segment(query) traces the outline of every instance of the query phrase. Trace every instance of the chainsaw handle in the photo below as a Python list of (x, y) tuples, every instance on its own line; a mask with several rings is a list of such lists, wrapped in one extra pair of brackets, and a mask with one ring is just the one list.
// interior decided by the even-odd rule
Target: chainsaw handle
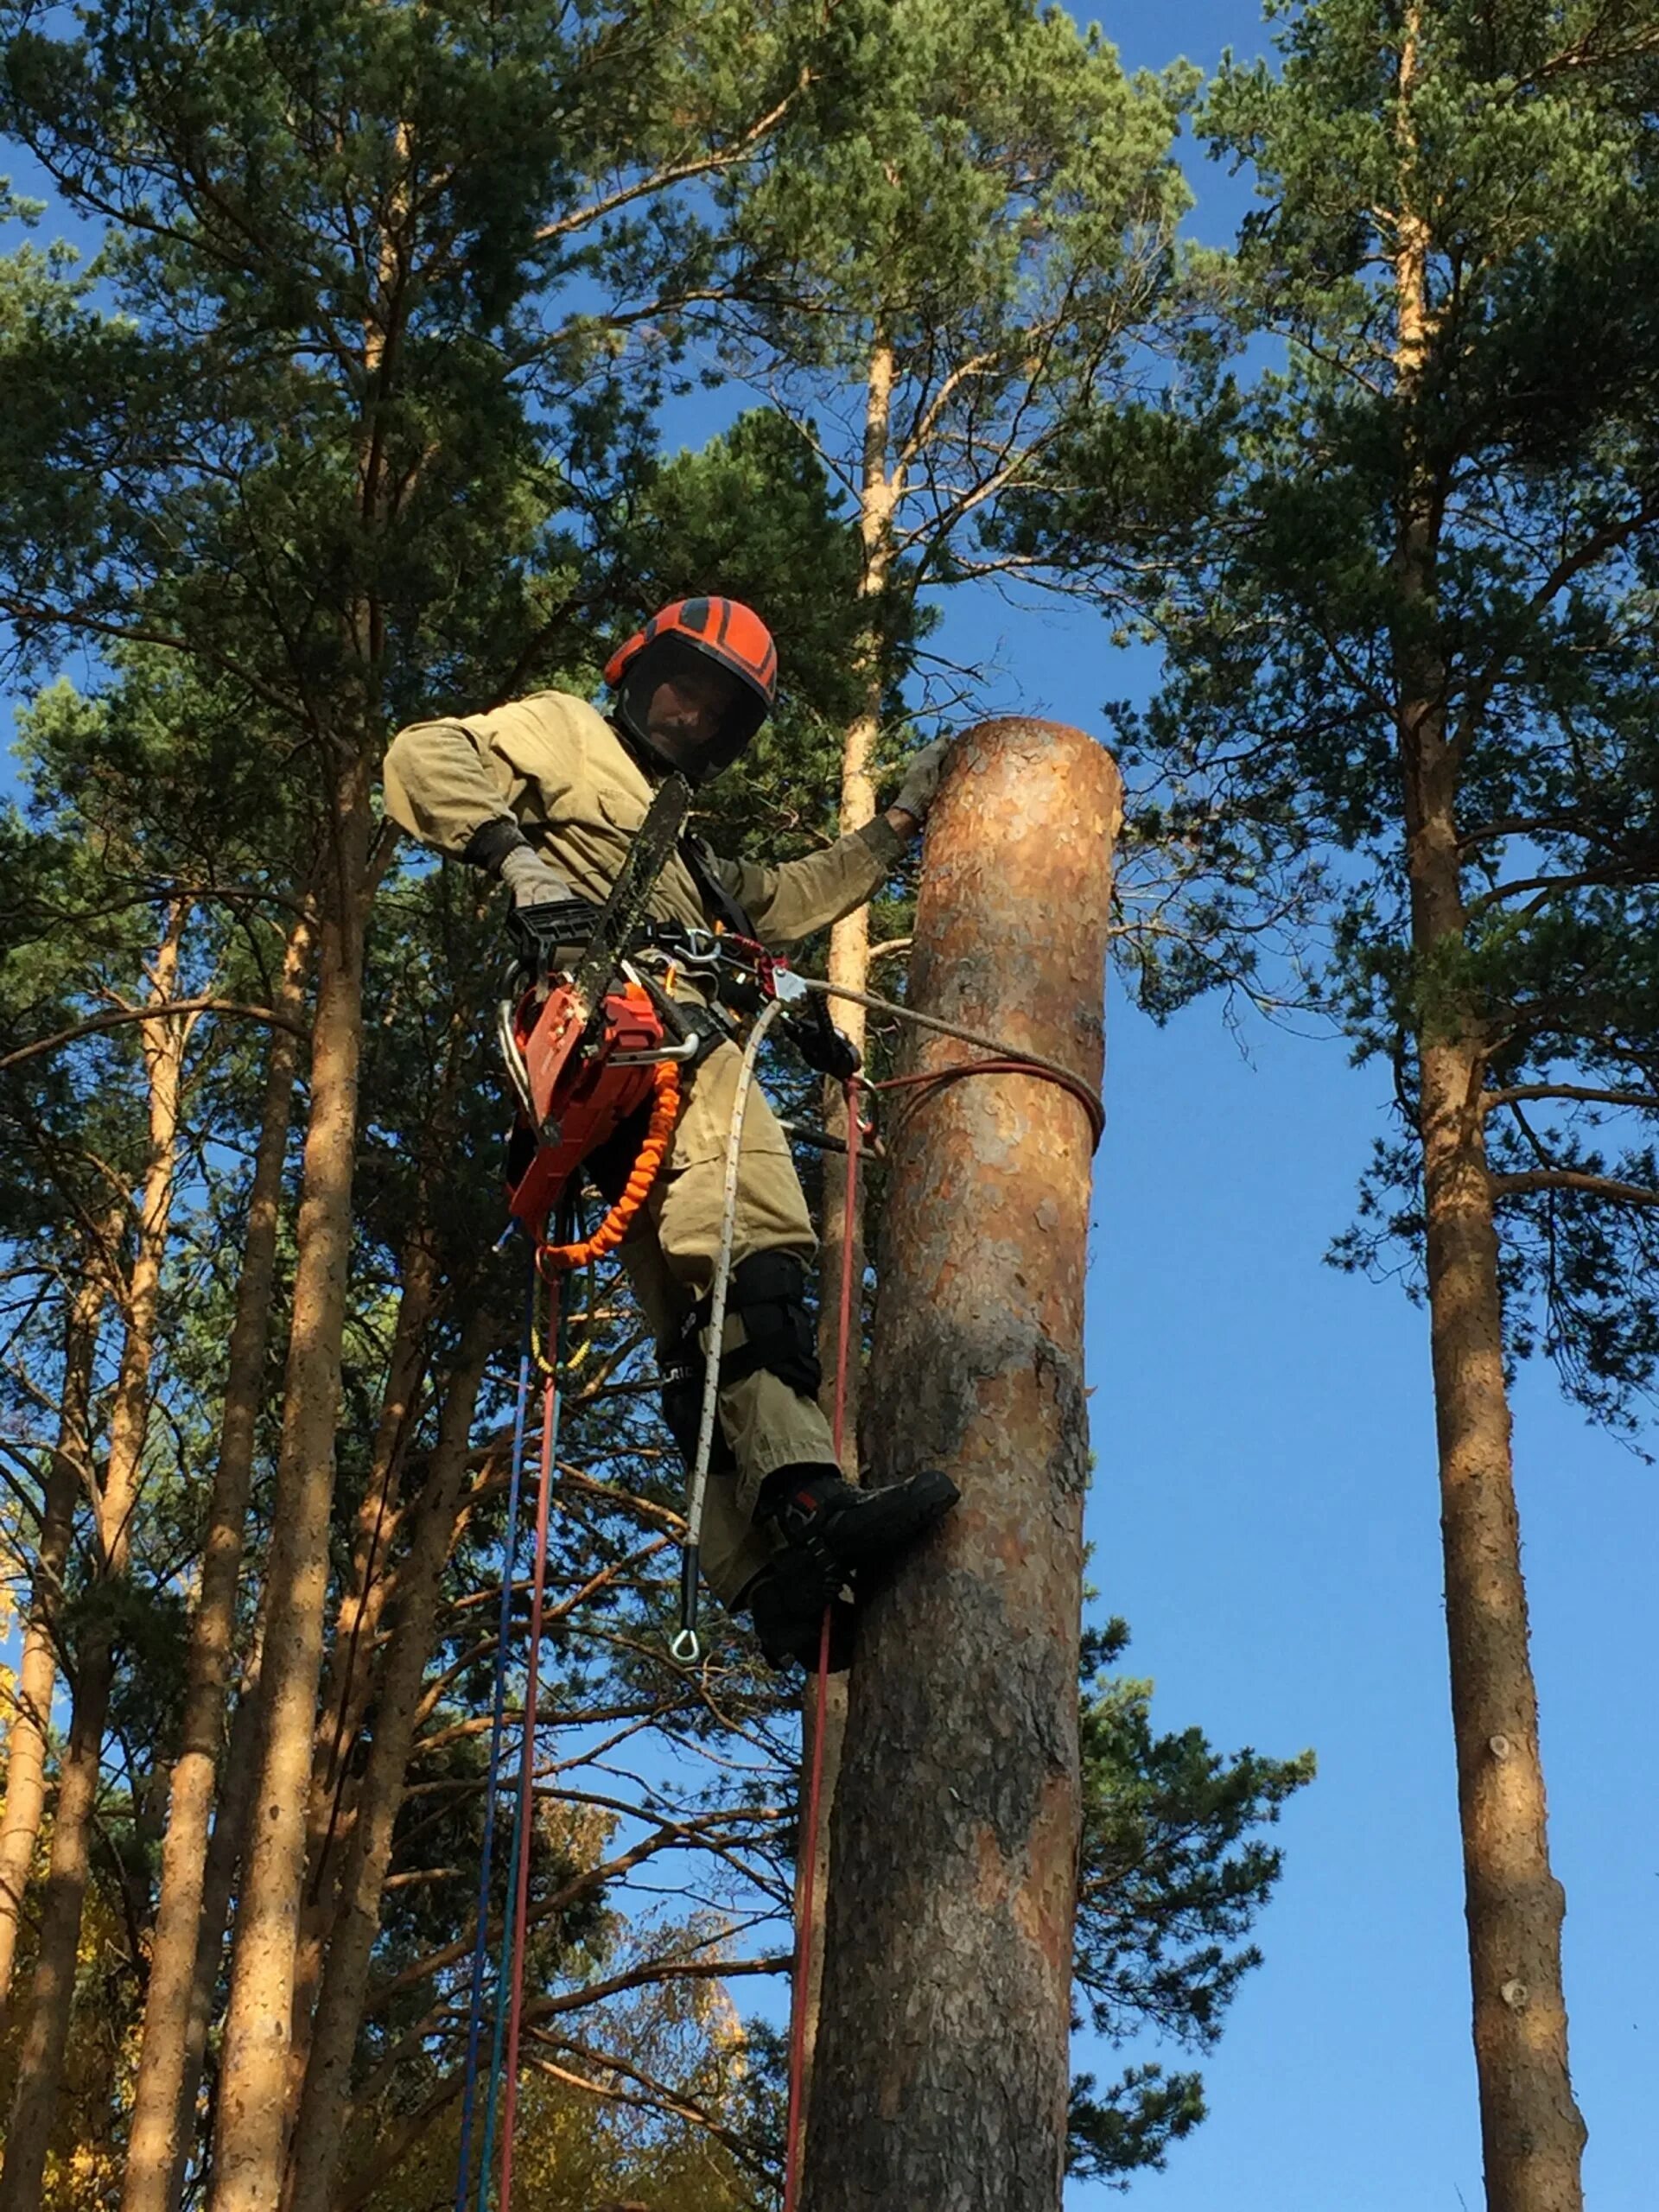
[(601, 911), (597, 904), (576, 899), (512, 908), (506, 917), (507, 933), (521, 965), (537, 981), (543, 981), (557, 968), (571, 963), (556, 959), (561, 950), (579, 957), (594, 938)]

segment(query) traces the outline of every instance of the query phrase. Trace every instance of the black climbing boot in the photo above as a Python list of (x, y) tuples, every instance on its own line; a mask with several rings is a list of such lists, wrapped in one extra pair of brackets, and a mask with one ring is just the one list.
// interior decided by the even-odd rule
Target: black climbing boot
[(800, 1465), (777, 1470), (763, 1484), (756, 1510), (756, 1521), (772, 1521), (791, 1550), (812, 1563), (832, 1588), (850, 1579), (868, 1585), (897, 1561), (957, 1503), (960, 1491), (947, 1475), (937, 1470), (924, 1471), (899, 1484), (867, 1490), (847, 1484), (835, 1467)]
[(810, 1674), (817, 1671), (820, 1655), (823, 1618), (827, 1605), (830, 1611), (830, 1672), (846, 1671), (852, 1656), (854, 1609), (827, 1580), (819, 1565), (804, 1554), (787, 1549), (779, 1553), (749, 1587), (743, 1601), (749, 1608), (762, 1653), (771, 1668), (783, 1672), (798, 1660)]

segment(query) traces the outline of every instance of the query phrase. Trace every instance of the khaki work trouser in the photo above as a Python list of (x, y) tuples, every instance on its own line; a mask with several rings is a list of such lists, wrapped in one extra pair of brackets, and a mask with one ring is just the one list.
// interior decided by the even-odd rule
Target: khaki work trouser
[[(660, 1346), (677, 1343), (685, 1315), (712, 1290), (721, 1241), (727, 1148), (741, 1055), (734, 1045), (718, 1046), (696, 1071), (664, 1167), (619, 1254)], [(735, 1463), (735, 1472), (709, 1471), (702, 1538), (702, 1564), (709, 1583), (721, 1601), (730, 1605), (770, 1557), (773, 1545), (752, 1520), (760, 1484), (776, 1468), (801, 1462), (835, 1464), (831, 1429), (816, 1402), (764, 1369), (720, 1390), (719, 1421)], [(751, 1084), (746, 1111), (738, 1179), (733, 1266), (759, 1250), (783, 1250), (810, 1263), (817, 1243), (784, 1132), (758, 1084)], [(747, 1341), (740, 1317), (728, 1314), (722, 1349), (731, 1351)]]

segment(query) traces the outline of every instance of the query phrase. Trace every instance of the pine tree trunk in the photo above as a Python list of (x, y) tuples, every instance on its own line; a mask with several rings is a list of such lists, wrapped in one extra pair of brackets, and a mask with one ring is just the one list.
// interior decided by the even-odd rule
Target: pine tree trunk
[[(170, 2212), (187, 2111), (183, 2102), (217, 1766), (234, 1649), (237, 1596), (270, 1328), (284, 1166), (300, 1045), (293, 1030), (271, 1030), (264, 1092), (225, 1385), (219, 1455), (208, 1509), (200, 1596), (192, 1626), (180, 1751), (173, 1770), (139, 2064), (135, 2082), (123, 2202), (124, 2212)], [(302, 1014), (314, 931), (308, 916), (290, 932), (276, 1006), (296, 1021)]]
[[(1080, 1102), (1053, 1082), (1018, 1076), (968, 1079), (921, 1096), (893, 1129), (863, 1441), (867, 1474), (878, 1484), (931, 1465), (952, 1471), (964, 1495), (934, 1538), (862, 1611), (835, 1824), (823, 2005), (805, 2163), (804, 2212), (917, 2206), (943, 2212), (1058, 2212), (1066, 2142), (1071, 1973), (1079, 1808), (1077, 1679), (1088, 1433), (1080, 1355), (1092, 1135)], [(1110, 757), (1079, 733), (1025, 720), (986, 724), (960, 739), (930, 826), (912, 970), (912, 1003), (1099, 1078), (1111, 860), (1121, 789)], [(960, 1046), (925, 1037), (912, 1063), (928, 1070), (974, 1056)]]
[[(1515, 1491), (1503, 1332), (1498, 1237), (1486, 1161), (1482, 1107), (1486, 1058), (1473, 1009), (1431, 1003), (1418, 1037), (1428, 1298), (1440, 1469), (1448, 1642), (1472, 1986), (1474, 2035), (1489, 2212), (1580, 2212), (1584, 2126), (1571, 2088), (1561, 1960), (1564, 1895), (1549, 1866), (1545, 1796)], [(1402, 698), (1414, 943), (1422, 973), (1443, 971), (1447, 950), (1461, 951), (1465, 930), (1452, 799), (1456, 775), (1434, 694), (1414, 688)]]
[(289, 2068), (290, 2101), (297, 2101), (307, 2069), (311, 2017), (337, 1904), (340, 1870), (356, 1816), (356, 1787), (348, 1772), (351, 1753), (369, 1704), (382, 1613), (393, 1585), (388, 1565), (402, 1516), (396, 1498), (429, 1351), (429, 1332), (440, 1300), (441, 1274), (430, 1234), (422, 1224), (405, 1243), (400, 1270), (401, 1291), (373, 1451), (354, 1534), (351, 1583), (341, 1597), (320, 1696), (308, 1816), (305, 1885), (295, 1972), (295, 2004)]
[[(94, 1504), (98, 1548), (96, 1585), (76, 1667), (70, 1741), (59, 1792), (36, 1967), (0, 2184), (0, 2212), (37, 2212), (67, 2046), (104, 1729), (113, 1674), (114, 1632), (110, 1600), (125, 1576), (149, 1419), (156, 1331), (174, 1195), (184, 1054), (192, 1023), (178, 1019), (143, 1024), (142, 1046), (148, 1084), (148, 1146), (133, 1262), (125, 1291), (125, 1331), (112, 1405), (106, 1467)], [(173, 998), (188, 907), (175, 905), (151, 969), (150, 1004)]]
[(231, 1989), (220, 2065), (213, 2212), (273, 2212), (280, 2189), (284, 2140), (286, 2073), (311, 1760), (322, 1649), (352, 1207), (371, 826), (369, 763), (360, 756), (344, 772), (334, 812), (333, 853), (321, 928), (317, 1005), (313, 1030), (309, 1116), (302, 1167), (293, 1310), (268, 1580), (259, 1776), (238, 1900)]
[(1396, 133), (1400, 172), (1395, 263), (1395, 368), (1403, 464), (1394, 569), (1402, 602), (1394, 652), (1414, 950), (1427, 997), (1418, 1035), (1427, 1281), (1439, 1452), (1449, 1656), (1488, 2212), (1582, 2212), (1580, 2158), (1586, 2133), (1571, 2088), (1561, 1963), (1562, 1891), (1551, 1869), (1504, 1370), (1498, 1237), (1485, 1154), (1482, 1099), (1487, 1055), (1478, 1008), (1457, 1001), (1454, 976), (1466, 931), (1457, 823), (1459, 753), (1446, 734), (1446, 668), (1438, 639), (1438, 550), (1446, 483), (1417, 410), (1438, 331), (1428, 283), (1429, 227), (1417, 208), (1414, 97), (1420, 87), (1421, 9), (1414, 0), (1403, 20)]
[(1473, 1999), (1473, 2022), (1489, 2212), (1580, 2212), (1585, 2128), (1571, 2088), (1561, 1962), (1564, 1894), (1549, 1866), (1546, 1801), (1510, 1450), (1510, 1421), (1503, 1368), (1498, 1249), (1478, 1115), (1483, 1065), (1465, 1043), (1424, 1040), (1421, 1058), (1428, 1288), (1440, 1477), (1447, 1626)]
[(80, 1286), (68, 1298), (58, 1432), (45, 1489), (17, 1678), (15, 1710), (8, 1739), (5, 1795), (0, 1808), (0, 2039), (3, 2038), (10, 2014), (9, 2000), (22, 1909), (46, 1802), (46, 1764), (50, 1711), (57, 1678), (57, 1623), (76, 1510), (89, 1466), (91, 1385), (99, 1319), (107, 1294), (101, 1270), (88, 1256)]
[(229, 1729), (203, 1880), (201, 1910), (186, 2023), (175, 2154), (166, 2200), (170, 2212), (181, 2203), (188, 2161), (196, 2152), (197, 2113), (235, 1883), (245, 1849), (257, 1781), (262, 1709), (259, 1690), (264, 1615), (256, 1618), (252, 1652)]
[(485, 1371), (502, 1333), (497, 1316), (480, 1308), (467, 1323), (446, 1395), (439, 1435), (416, 1516), (410, 1547), (398, 1573), (390, 1649), (378, 1681), (373, 1738), (350, 1847), (345, 1856), (337, 1913), (318, 2003), (286, 2196), (287, 2212), (327, 2212), (350, 2107), (351, 2065), (362, 2013), (397, 1816), (402, 1805), (424, 1677), (435, 1637), (442, 1573), (454, 1535), (466, 1477), (473, 1417)]
[(84, 1637), (76, 1668), (69, 1736), (60, 1774), (50, 1861), (41, 1911), (37, 1962), (31, 1986), (29, 2022), (19, 2053), (17, 2084), (0, 2171), (0, 2212), (40, 2212), (44, 2173), (56, 2111), (73, 2004), (79, 1932), (87, 1882), (104, 1732), (112, 1679), (112, 1652), (107, 1624), (99, 1624)]
[[(870, 613), (860, 649), (864, 696), (860, 710), (843, 734), (838, 834), (851, 835), (874, 820), (877, 810), (871, 760), (879, 739), (885, 679), (879, 608), (892, 569), (893, 510), (902, 486), (888, 463), (894, 359), (890, 343), (877, 343), (868, 365), (860, 515), (861, 554), (858, 597)], [(852, 1285), (845, 1376), (842, 1466), (849, 1481), (859, 1479), (858, 1428), (866, 1247), (863, 1185), (855, 1185), (849, 1238), (846, 1210), (848, 1162), (830, 1152), (823, 1158), (818, 1342), (824, 1377), (821, 1402), (832, 1419), (841, 1357), (840, 1286), (849, 1272)], [(833, 1808), (845, 1729), (847, 1690), (844, 1676), (830, 1677), (824, 1691), (819, 1831), (811, 1874), (808, 1984), (804, 1993), (804, 2085), (810, 2085), (817, 2044)], [(830, 982), (867, 993), (871, 986), (868, 907), (862, 906), (831, 927), (826, 973)], [(867, 1043), (867, 1010), (850, 1001), (831, 1001), (831, 1017), (861, 1053)], [(803, 1705), (802, 1789), (817, 1755), (817, 1685), (809, 1678)], [(823, 1116), (827, 1131), (846, 1141), (849, 1134), (844, 1094), (839, 1084), (824, 1083)]]

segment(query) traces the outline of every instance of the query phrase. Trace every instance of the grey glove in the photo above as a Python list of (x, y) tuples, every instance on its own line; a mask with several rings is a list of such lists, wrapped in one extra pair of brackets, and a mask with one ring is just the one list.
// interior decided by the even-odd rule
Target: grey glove
[(893, 805), (920, 823), (925, 821), (936, 795), (950, 741), (948, 737), (939, 737), (912, 757), (903, 781)]
[(521, 842), (512, 849), (500, 861), (498, 873), (510, 890), (515, 907), (525, 907), (574, 900), (581, 895), (555, 868), (527, 843)]

